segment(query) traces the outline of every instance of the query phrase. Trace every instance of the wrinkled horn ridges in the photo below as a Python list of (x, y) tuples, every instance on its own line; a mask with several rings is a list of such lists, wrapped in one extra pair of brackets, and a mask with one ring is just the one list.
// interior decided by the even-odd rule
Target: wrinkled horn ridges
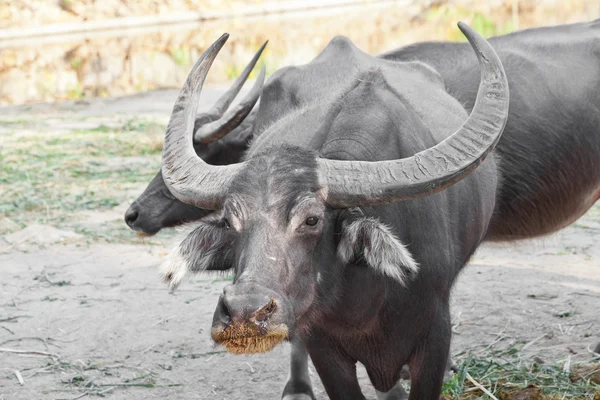
[(478, 166), (494, 148), (500, 138), (508, 117), (509, 92), (505, 73), (499, 58), (489, 43), (464, 23), (460, 22), (458, 26), (470, 42), (479, 60), (481, 71), (481, 80), (474, 107), (470, 115), (463, 125), (453, 134), (435, 146), (404, 159), (374, 162), (360, 161), (318, 160), (320, 178), (327, 194), (327, 203), (334, 207), (350, 207), (383, 204), (424, 196), (440, 191), (464, 178)]

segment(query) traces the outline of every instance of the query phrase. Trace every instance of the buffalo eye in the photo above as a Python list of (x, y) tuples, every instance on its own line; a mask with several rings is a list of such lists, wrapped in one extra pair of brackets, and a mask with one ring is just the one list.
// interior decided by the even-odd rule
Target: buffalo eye
[(230, 228), (231, 227), (229, 222), (228, 219), (224, 219), (223, 222), (224, 225), (226, 230), (229, 230)]
[(313, 216), (306, 218), (305, 224), (312, 227), (313, 226), (317, 225), (319, 218), (314, 216)]

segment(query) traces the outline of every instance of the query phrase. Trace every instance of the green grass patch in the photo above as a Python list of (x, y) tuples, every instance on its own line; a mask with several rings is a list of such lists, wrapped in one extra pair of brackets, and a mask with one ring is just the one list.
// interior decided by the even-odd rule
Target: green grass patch
[(180, 66), (186, 66), (191, 64), (190, 49), (186, 46), (180, 47), (169, 49), (171, 56), (176, 64)]
[(465, 355), (457, 359), (459, 366), (458, 372), (443, 385), (443, 395), (448, 399), (464, 400), (471, 399), (489, 398), (473, 381), (494, 395), (498, 400), (520, 399), (524, 400), (577, 399), (600, 400), (600, 359), (585, 365), (569, 367), (569, 372), (565, 372), (565, 361), (553, 363), (545, 363), (518, 359), (516, 352), (504, 351), (493, 356), (485, 357), (470, 355)]
[(21, 120), (0, 120), (0, 127), (15, 127), (13, 126), (21, 127), (28, 124), (29, 122), (30, 121), (19, 119)]
[(60, 227), (71, 230), (86, 237), (88, 243), (100, 241), (106, 243), (153, 244), (160, 244), (167, 240), (174, 238), (178, 234), (177, 230), (171, 229), (166, 229), (159, 232), (156, 236), (139, 238), (132, 230), (131, 231), (121, 218), (120, 219), (100, 224), (87, 224), (81, 221), (63, 222)]
[(437, 26), (443, 27), (444, 35), (446, 40), (455, 41), (466, 41), (465, 37), (456, 27), (456, 21), (464, 21), (467, 23), (480, 34), (486, 38), (494, 36), (507, 34), (515, 31), (514, 26), (511, 20), (501, 23), (495, 20), (494, 16), (490, 16), (472, 9), (458, 5), (446, 4), (442, 4), (431, 7), (425, 15), (426, 20), (431, 24), (437, 24)]
[(24, 227), (31, 223), (45, 223), (60, 227), (68, 225), (73, 212), (84, 210), (100, 210), (114, 207), (133, 197), (154, 177), (160, 166), (160, 156), (165, 125), (146, 119), (131, 119), (110, 124), (100, 124), (92, 129), (53, 130), (52, 126), (60, 127), (60, 121), (55, 121), (50, 125), (42, 127), (31, 127), (27, 121), (1, 121), (2, 126), (10, 126), (10, 131), (2, 133), (0, 137), (0, 185), (2, 192), (0, 203), (0, 218), (10, 219), (12, 230), (19, 226)]

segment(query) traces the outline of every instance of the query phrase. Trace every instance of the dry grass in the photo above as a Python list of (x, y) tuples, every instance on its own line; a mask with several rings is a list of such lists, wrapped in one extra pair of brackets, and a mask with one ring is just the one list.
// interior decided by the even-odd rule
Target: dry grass
[(34, 223), (47, 224), (64, 229), (73, 230), (90, 238), (111, 241), (129, 240), (138, 241), (121, 220), (114, 219), (97, 224), (89, 224), (81, 213), (87, 211), (108, 211), (117, 206), (126, 204), (138, 195), (159, 169), (165, 123), (153, 120), (121, 118), (110, 120), (105, 119), (97, 124), (89, 120), (53, 120), (49, 122), (36, 122), (17, 120), (0, 120), (0, 163), (4, 170), (0, 177), (0, 185), (3, 189), (0, 204), (0, 234), (6, 234)]
[(600, 400), (600, 383), (595, 374), (600, 374), (600, 357), (593, 358), (589, 363), (579, 366), (570, 366), (569, 360), (561, 360), (550, 363), (539, 360), (527, 361), (518, 357), (518, 350), (513, 348), (500, 352), (492, 352), (486, 355), (465, 354), (458, 358), (459, 370), (444, 386), (444, 394), (447, 399), (469, 400), (490, 397), (474, 384), (473, 380), (487, 390), (499, 400), (556, 400), (560, 399), (593, 400)]

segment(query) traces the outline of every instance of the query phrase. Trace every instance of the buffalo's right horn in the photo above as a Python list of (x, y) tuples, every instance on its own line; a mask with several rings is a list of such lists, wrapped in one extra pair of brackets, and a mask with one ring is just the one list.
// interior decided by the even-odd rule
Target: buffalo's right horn
[(204, 52), (193, 67), (180, 92), (174, 106), (165, 136), (162, 157), (162, 174), (166, 185), (173, 195), (183, 202), (194, 205), (200, 208), (216, 210), (222, 205), (231, 180), (240, 169), (244, 167), (243, 163), (225, 166), (215, 166), (207, 164), (196, 154), (193, 145), (193, 137), (195, 122), (202, 86), (212, 63), (228, 38), (229, 34), (224, 34)]
[(458, 26), (468, 39), (478, 58), (481, 70), (481, 78), (479, 88), (473, 109), (465, 123), (454, 133), (436, 145), (407, 158), (374, 162), (318, 159), (320, 180), (327, 197), (325, 202), (332, 207), (341, 208), (380, 205), (428, 195), (442, 190), (461, 180), (482, 163), (498, 143), (508, 118), (509, 98), (509, 88), (503, 67), (499, 58), (489, 43), (466, 24), (459, 22)]
[(248, 94), (236, 106), (231, 109), (229, 107), (243, 86), (257, 62), (268, 42), (267, 40), (260, 48), (227, 92), (223, 94), (211, 109), (207, 113), (199, 115), (196, 119), (194, 138), (194, 143), (210, 143), (220, 139), (238, 126), (246, 117), (255, 105), (261, 94), (265, 76), (265, 67), (262, 68), (253, 86)]

